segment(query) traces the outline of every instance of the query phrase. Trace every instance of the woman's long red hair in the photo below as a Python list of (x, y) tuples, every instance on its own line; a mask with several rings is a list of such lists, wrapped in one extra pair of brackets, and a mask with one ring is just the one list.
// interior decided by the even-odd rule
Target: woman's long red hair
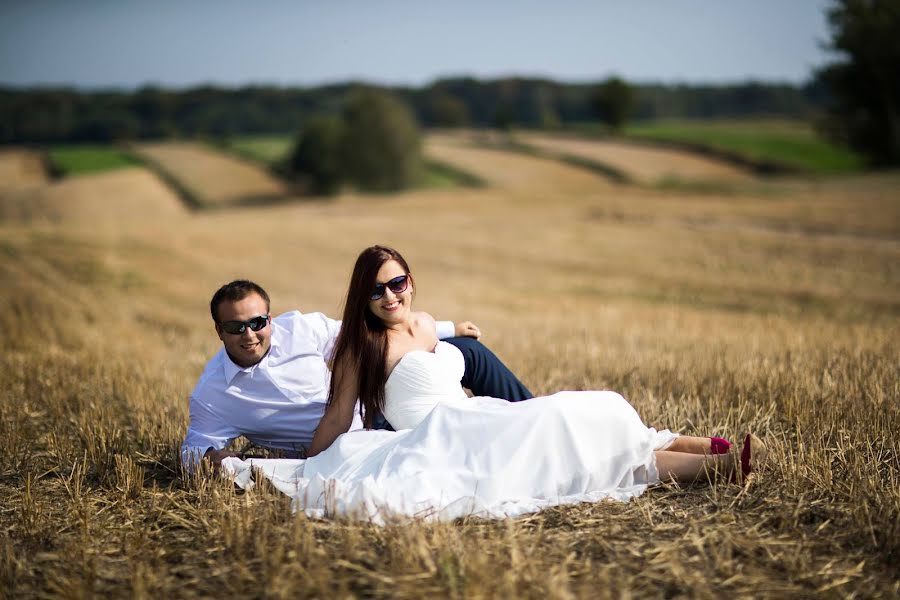
[(343, 313), (341, 328), (333, 356), (333, 369), (328, 404), (332, 404), (336, 391), (336, 374), (341, 365), (356, 368), (361, 413), (365, 428), (373, 428), (375, 416), (384, 410), (384, 389), (387, 378), (386, 366), (388, 345), (386, 329), (382, 321), (370, 311), (369, 305), (371, 294), (376, 284), (377, 273), (386, 262), (393, 260), (398, 262), (406, 274), (410, 273), (407, 262), (397, 251), (389, 247), (375, 245), (363, 250), (357, 258), (351, 277)]

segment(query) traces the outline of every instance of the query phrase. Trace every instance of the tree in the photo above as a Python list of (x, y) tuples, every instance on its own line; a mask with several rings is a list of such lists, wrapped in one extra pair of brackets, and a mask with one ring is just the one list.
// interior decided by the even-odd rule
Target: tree
[(471, 119), (467, 105), (457, 97), (437, 89), (432, 89), (427, 94), (425, 104), (425, 121), (433, 126), (442, 127), (461, 127), (469, 124)]
[(343, 177), (340, 157), (344, 128), (342, 120), (336, 116), (318, 116), (310, 119), (302, 131), (286, 164), (286, 171), (291, 176), (298, 176), (307, 180), (312, 193), (331, 195), (339, 190)]
[(314, 117), (309, 120), (298, 138), (284, 169), (289, 176), (307, 180), (314, 193), (331, 194), (337, 192), (343, 182), (350, 183), (363, 190), (374, 191), (392, 191), (406, 188), (415, 183), (420, 174), (421, 162), (419, 129), (410, 111), (400, 102), (385, 92), (368, 89), (353, 94), (339, 115)]
[(71, 133), (70, 140), (81, 142), (99, 142), (106, 143), (134, 139), (137, 135), (141, 124), (130, 112), (114, 109), (101, 111), (91, 114), (80, 120)]
[(878, 165), (900, 165), (900, 3), (895, 0), (838, 0), (828, 13), (832, 36), (830, 48), (840, 55), (840, 59), (819, 71), (818, 76), (831, 90), (832, 102), (826, 124), (826, 133), (868, 156), (872, 163)]
[(421, 145), (419, 128), (409, 109), (386, 92), (369, 89), (355, 93), (345, 106), (342, 112), (344, 130), (341, 143), (341, 155), (343, 170), (349, 180), (363, 190), (376, 191), (392, 191), (406, 188), (413, 184), (420, 174), (421, 164)]
[(613, 131), (620, 131), (631, 114), (634, 104), (634, 92), (628, 83), (617, 77), (611, 77), (600, 84), (595, 90), (592, 96), (592, 103), (596, 116), (607, 124)]

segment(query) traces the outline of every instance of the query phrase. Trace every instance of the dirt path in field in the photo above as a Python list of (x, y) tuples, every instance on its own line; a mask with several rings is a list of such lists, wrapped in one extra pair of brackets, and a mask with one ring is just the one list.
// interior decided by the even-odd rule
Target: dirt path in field
[(183, 215), (186, 211), (181, 201), (157, 176), (143, 168), (133, 167), (95, 174), (82, 175), (47, 185), (8, 191), (0, 195), (0, 220), (64, 222), (97, 226), (131, 223), (147, 223), (157, 220)]
[(523, 155), (515, 152), (471, 147), (471, 137), (443, 134), (431, 134), (426, 137), (424, 149), (426, 156), (449, 164), (482, 178), (492, 187), (519, 192), (541, 192), (548, 191), (570, 193), (579, 193), (610, 190), (612, 186), (605, 178), (587, 170), (563, 164), (557, 161)]
[(288, 193), (283, 184), (260, 167), (195, 143), (183, 142), (136, 144), (133, 149), (139, 156), (151, 162), (190, 191), (204, 204), (213, 205), (233, 204), (243, 201), (284, 197)]
[(0, 190), (19, 189), (47, 183), (47, 177), (42, 159), (37, 152), (21, 149), (11, 149), (7, 150), (0, 150)]
[(558, 154), (564, 154), (599, 162), (619, 170), (638, 183), (653, 185), (672, 180), (687, 182), (710, 182), (747, 183), (755, 180), (754, 176), (748, 172), (726, 163), (680, 151), (616, 141), (589, 140), (532, 133), (518, 133), (516, 139), (541, 150)]

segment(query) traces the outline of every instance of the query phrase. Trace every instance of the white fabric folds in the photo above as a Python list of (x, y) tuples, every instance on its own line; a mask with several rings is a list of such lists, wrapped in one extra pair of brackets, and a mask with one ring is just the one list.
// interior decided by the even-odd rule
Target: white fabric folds
[[(490, 398), (467, 398), (459, 392), (458, 362), (463, 360), (453, 346), (442, 342), (438, 353), (409, 353), (397, 366), (388, 384), (385, 414), (425, 414), (420, 422), (400, 431), (356, 431), (341, 435), (328, 450), (308, 460), (223, 460), (223, 469), (243, 488), (251, 487), (254, 468), (268, 478), (278, 490), (292, 497), (294, 507), (315, 518), (342, 516), (381, 524), (400, 516), (444, 521), (466, 516), (493, 518), (513, 517), (557, 505), (611, 499), (625, 501), (659, 481), (653, 451), (667, 447), (678, 435), (646, 427), (630, 404), (617, 393), (604, 391), (566, 392), (516, 403)], [(436, 394), (443, 373), (456, 379), (451, 395)], [(434, 401), (426, 414), (423, 408), (422, 395)], [(419, 380), (425, 394), (417, 393)], [(403, 386), (390, 383), (403, 378)]]

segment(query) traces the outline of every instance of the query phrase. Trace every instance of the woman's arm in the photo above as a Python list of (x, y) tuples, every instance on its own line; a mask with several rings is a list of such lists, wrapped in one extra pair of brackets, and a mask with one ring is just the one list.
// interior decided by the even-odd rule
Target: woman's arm
[(353, 413), (358, 397), (358, 381), (357, 370), (355, 366), (349, 366), (345, 360), (335, 365), (334, 380), (335, 389), (332, 403), (328, 405), (322, 419), (314, 434), (308, 454), (310, 458), (327, 449), (339, 435), (348, 431), (353, 421)]

